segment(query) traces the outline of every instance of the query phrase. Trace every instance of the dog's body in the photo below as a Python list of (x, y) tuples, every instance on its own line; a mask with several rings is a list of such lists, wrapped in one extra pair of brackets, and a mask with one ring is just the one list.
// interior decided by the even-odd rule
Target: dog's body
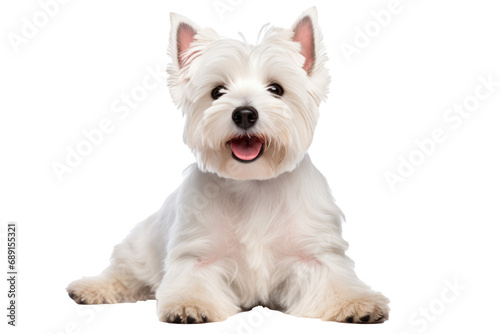
[(173, 15), (171, 44), (173, 60), (169, 83), (174, 100), (186, 114), (185, 141), (194, 152), (199, 162), (186, 169), (184, 182), (165, 202), (160, 210), (138, 225), (123, 242), (115, 247), (110, 265), (100, 276), (84, 278), (68, 285), (68, 292), (75, 301), (88, 304), (126, 302), (156, 298), (158, 302), (158, 315), (161, 321), (190, 323), (223, 320), (241, 310), (262, 304), (294, 315), (349, 322), (381, 322), (388, 318), (388, 300), (359, 280), (353, 271), (353, 262), (344, 254), (348, 244), (341, 237), (342, 214), (334, 202), (325, 179), (313, 165), (307, 153), (318, 117), (318, 106), (327, 93), (328, 79), (315, 10), (311, 8), (299, 18), (291, 30), (274, 28), (266, 36), (263, 42), (256, 46), (221, 38), (212, 30), (202, 29), (181, 16)]

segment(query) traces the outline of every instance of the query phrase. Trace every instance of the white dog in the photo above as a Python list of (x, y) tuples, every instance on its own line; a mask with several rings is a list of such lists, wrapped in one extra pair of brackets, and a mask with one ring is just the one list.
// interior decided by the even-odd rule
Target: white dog
[(327, 94), (329, 79), (321, 33), (318, 27), (316, 9), (312, 8), (303, 13), (290, 29), (270, 28), (258, 45), (220, 37), (214, 30), (202, 28), (180, 15), (171, 14), (169, 87), (174, 101), (185, 114), (184, 140), (196, 156), (197, 163), (187, 168), (182, 185), (169, 196), (160, 210), (136, 226), (123, 242), (115, 247), (110, 264), (99, 276), (74, 281), (67, 288), (70, 297), (81, 304), (132, 302), (156, 298), (158, 318), (163, 322), (192, 323), (224, 320), (230, 316), (256, 305), (264, 305), (293, 315), (345, 322), (381, 322), (388, 319), (388, 299), (359, 280), (353, 270), (353, 262), (345, 254), (348, 245), (341, 235), (342, 213), (336, 205), (324, 177), (314, 166), (307, 154), (318, 118), (318, 107)]

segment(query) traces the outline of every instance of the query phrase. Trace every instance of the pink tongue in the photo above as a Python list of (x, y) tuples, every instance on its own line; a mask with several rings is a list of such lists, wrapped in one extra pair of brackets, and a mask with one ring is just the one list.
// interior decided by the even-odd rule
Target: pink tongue
[(230, 142), (231, 149), (236, 157), (242, 160), (251, 160), (255, 159), (258, 155), (260, 151), (262, 146), (262, 142), (256, 137), (241, 137)]

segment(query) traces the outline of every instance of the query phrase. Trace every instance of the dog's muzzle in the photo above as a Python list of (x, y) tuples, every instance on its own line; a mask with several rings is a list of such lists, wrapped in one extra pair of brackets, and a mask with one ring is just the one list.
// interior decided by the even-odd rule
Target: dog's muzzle
[[(230, 140), (229, 143), (232, 153), (233, 158), (240, 162), (247, 163), (254, 161), (263, 153), (264, 141), (256, 136), (248, 134), (236, 137)], [(236, 126), (246, 131), (250, 128), (255, 125), (259, 117), (257, 110), (251, 106), (241, 106), (233, 110), (232, 117), (233, 122)]]

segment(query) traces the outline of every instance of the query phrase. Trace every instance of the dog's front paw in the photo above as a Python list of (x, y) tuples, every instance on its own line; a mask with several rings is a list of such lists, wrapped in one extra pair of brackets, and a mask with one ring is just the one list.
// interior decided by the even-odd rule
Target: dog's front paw
[(181, 323), (186, 324), (211, 322), (217, 320), (213, 320), (211, 312), (203, 308), (192, 305), (187, 306), (181, 305), (172, 305), (163, 308), (163, 309), (159, 315), (160, 321), (171, 323)]
[(390, 307), (388, 306), (389, 300), (381, 294), (377, 292), (370, 292), (365, 295), (361, 295), (356, 297), (345, 297), (340, 299), (334, 309), (333, 314), (329, 320), (350, 323), (380, 323), (388, 320)]
[(220, 306), (218, 308), (216, 305), (209, 302), (205, 302), (195, 298), (191, 299), (188, 299), (174, 303), (172, 302), (162, 303), (159, 299), (157, 312), (159, 320), (163, 322), (185, 324), (201, 323), (222, 321), (239, 311), (236, 307), (230, 310)]

